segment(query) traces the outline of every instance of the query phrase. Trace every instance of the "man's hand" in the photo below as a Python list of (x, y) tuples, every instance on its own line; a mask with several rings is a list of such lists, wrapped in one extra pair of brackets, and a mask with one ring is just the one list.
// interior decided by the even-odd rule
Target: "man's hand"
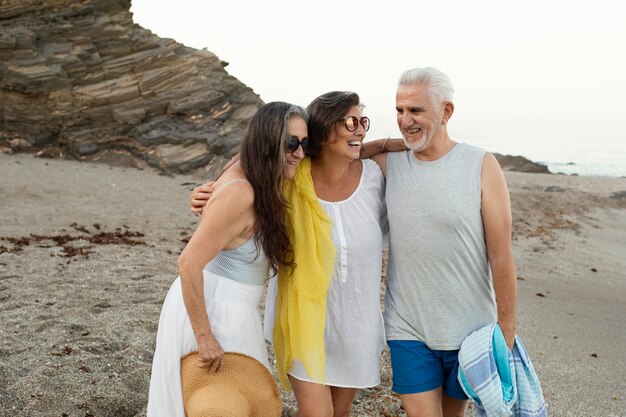
[(202, 214), (205, 207), (213, 192), (215, 191), (213, 185), (228, 169), (240, 160), (240, 154), (236, 153), (223, 168), (217, 176), (214, 181), (210, 181), (193, 189), (193, 190), (190, 196), (190, 207), (192, 212), (198, 215)]
[(214, 181), (209, 181), (209, 182), (194, 188), (190, 196), (190, 207), (192, 212), (196, 214), (201, 215), (207, 203), (211, 196), (214, 191), (214, 186), (213, 188)]
[(508, 347), (511, 351), (513, 349), (516, 335), (516, 329), (514, 325), (512, 326), (508, 326), (508, 327), (502, 323), (499, 323), (502, 332)]

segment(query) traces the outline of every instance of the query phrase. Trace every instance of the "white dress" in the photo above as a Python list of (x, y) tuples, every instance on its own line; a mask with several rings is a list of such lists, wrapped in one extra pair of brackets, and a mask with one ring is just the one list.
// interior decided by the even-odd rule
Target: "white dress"
[[(347, 388), (367, 388), (380, 384), (380, 358), (385, 342), (383, 321), (380, 306), (380, 289), (382, 266), (383, 234), (387, 232), (386, 209), (384, 202), (384, 178), (378, 166), (374, 161), (366, 159), (363, 163), (363, 170), (359, 185), (352, 195), (345, 200), (337, 202), (318, 200), (332, 221), (332, 238), (337, 250), (335, 269), (329, 290), (327, 302), (325, 336), (325, 352), (326, 356), (325, 381), (317, 381), (310, 378), (300, 361), (295, 361), (289, 374), (300, 380)], [(271, 341), (274, 317), (277, 279), (272, 279), (269, 285), (266, 307), (265, 336)]]
[[(254, 239), (251, 239), (238, 248), (221, 252), (204, 268), (204, 294), (206, 308), (211, 326), (211, 331), (225, 352), (239, 352), (253, 357), (269, 368), (267, 353), (258, 306), (265, 289), (265, 283), (268, 277), (269, 265), (262, 251), (257, 255)], [(197, 350), (197, 344), (183, 300), (180, 276), (173, 283), (164, 301), (160, 317), (153, 361), (147, 412), (147, 417), (185, 417), (180, 376), (180, 358), (188, 353)]]

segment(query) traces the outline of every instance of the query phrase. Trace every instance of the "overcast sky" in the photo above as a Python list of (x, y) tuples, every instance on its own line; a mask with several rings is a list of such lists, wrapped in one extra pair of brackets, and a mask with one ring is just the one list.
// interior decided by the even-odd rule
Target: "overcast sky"
[(626, 143), (626, 0), (567, 1), (558, 0), (494, 1), (450, 1), (294, 0), (267, 1), (241, 0), (132, 0), (135, 22), (163, 37), (169, 37), (194, 48), (206, 48), (230, 64), (226, 70), (251, 88), (265, 101), (282, 100), (305, 105), (318, 95), (331, 90), (350, 90), (358, 92), (373, 123), (368, 139), (399, 135), (395, 120), (395, 88), (400, 71), (419, 66), (435, 66), (448, 74), (454, 82), (456, 111), (449, 125), (453, 139), (480, 144), (505, 143), (504, 151), (530, 145), (542, 148), (620, 146)]

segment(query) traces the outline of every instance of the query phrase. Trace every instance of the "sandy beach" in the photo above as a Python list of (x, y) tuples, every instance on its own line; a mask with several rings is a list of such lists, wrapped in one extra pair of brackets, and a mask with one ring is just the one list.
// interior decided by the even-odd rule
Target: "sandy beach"
[[(161, 303), (176, 274), (176, 258), (195, 228), (198, 219), (188, 211), (187, 201), (190, 190), (204, 179), (191, 176), (164, 176), (152, 171), (65, 160), (37, 158), (29, 154), (0, 155), (0, 416), (66, 416), (99, 417), (145, 416), (151, 362)], [(626, 417), (626, 196), (626, 178), (585, 177), (507, 172), (514, 220), (514, 245), (518, 274), (518, 332), (527, 347), (542, 384), (551, 417)], [(402, 416), (399, 399), (390, 392), (390, 368), (385, 350), (381, 386), (359, 392), (354, 409), (355, 416)], [(295, 411), (293, 395), (284, 394), (285, 417)]]

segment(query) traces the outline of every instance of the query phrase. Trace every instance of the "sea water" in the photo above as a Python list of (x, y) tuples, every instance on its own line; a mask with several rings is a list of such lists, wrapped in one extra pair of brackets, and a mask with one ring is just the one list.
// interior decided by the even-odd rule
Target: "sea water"
[[(614, 128), (612, 136), (602, 135), (600, 131), (589, 133), (589, 136), (566, 134), (559, 135), (556, 131), (530, 138), (518, 132), (506, 131), (495, 139), (497, 129), (493, 128), (483, 137), (478, 129), (468, 129), (469, 125), (466, 121), (463, 127), (455, 127), (449, 131), (451, 137), (455, 140), (483, 148), (490, 152), (514, 156), (522, 156), (534, 162), (546, 165), (551, 173), (561, 173), (571, 175), (620, 177), (626, 177), (626, 137), (620, 138), (620, 130)], [(377, 120), (381, 119), (380, 126), (373, 124), (367, 135), (367, 141), (386, 137), (391, 133), (392, 137), (400, 137), (396, 124), (385, 113), (384, 117), (376, 114)]]
[(482, 147), (491, 152), (495, 152), (506, 155), (520, 155), (532, 161), (546, 165), (551, 173), (560, 173), (572, 175), (622, 177), (626, 177), (626, 143), (603, 143), (588, 144), (564, 143), (559, 146), (553, 144), (549, 147), (530, 142), (506, 143), (482, 142), (472, 141), (471, 144)]

